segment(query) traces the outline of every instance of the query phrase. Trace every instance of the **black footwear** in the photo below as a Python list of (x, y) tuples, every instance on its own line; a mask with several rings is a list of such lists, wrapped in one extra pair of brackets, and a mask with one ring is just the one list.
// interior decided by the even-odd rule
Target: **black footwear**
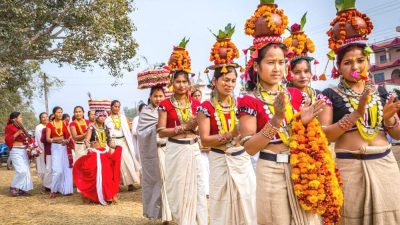
[(129, 192), (133, 192), (134, 190), (134, 186), (132, 185), (128, 185), (128, 190)]

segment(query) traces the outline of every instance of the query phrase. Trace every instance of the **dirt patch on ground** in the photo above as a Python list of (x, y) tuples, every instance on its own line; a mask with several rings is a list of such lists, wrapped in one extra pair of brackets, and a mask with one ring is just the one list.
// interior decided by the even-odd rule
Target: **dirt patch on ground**
[(142, 216), (141, 191), (131, 192), (127, 192), (127, 188), (123, 188), (118, 196), (119, 200), (118, 204), (106, 206), (91, 204), (83, 204), (81, 200), (80, 195), (76, 193), (72, 196), (58, 197), (55, 199), (50, 199), (48, 193), (44, 194), (40, 193), (40, 182), (37, 176), (35, 176), (35, 168), (31, 169), (34, 185), (34, 189), (31, 196), (17, 197), (9, 197), (9, 186), (11, 183), (14, 171), (8, 171), (3, 164), (0, 168), (0, 224), (16, 224), (20, 225), (27, 224), (32, 225), (41, 224), (85, 224), (90, 225), (111, 224), (148, 225), (161, 225), (161, 221), (150, 221)]

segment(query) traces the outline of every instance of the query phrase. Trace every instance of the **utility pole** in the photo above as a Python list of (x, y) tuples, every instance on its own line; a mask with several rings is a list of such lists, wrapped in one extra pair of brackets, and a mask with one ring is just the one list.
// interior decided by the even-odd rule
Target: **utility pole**
[(43, 90), (45, 103), (45, 107), (46, 113), (49, 113), (48, 102), (48, 88), (47, 77), (46, 73), (42, 73), (43, 75)]

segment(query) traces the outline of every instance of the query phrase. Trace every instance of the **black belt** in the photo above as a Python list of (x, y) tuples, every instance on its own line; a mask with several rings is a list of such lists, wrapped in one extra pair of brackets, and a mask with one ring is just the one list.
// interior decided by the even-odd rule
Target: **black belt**
[(243, 149), (239, 151), (233, 152), (233, 153), (222, 151), (224, 150), (214, 149), (212, 147), (211, 151), (216, 153), (229, 155), (232, 156), (237, 156), (242, 154), (246, 151)]
[(162, 143), (164, 144), (157, 144), (157, 147), (165, 147), (166, 145), (166, 143)]
[(284, 142), (281, 140), (277, 140), (279, 141), (271, 141), (267, 144), (273, 144), (273, 145), (277, 144), (281, 144)]
[(84, 142), (75, 142), (75, 144), (79, 144), (80, 145), (84, 144)]
[(290, 155), (288, 154), (275, 154), (264, 152), (260, 152), (259, 157), (261, 159), (271, 161), (285, 163), (289, 163), (290, 161)]
[(395, 146), (400, 145), (400, 143), (393, 143), (390, 145)]
[(359, 154), (347, 153), (342, 152), (336, 153), (336, 158), (341, 159), (351, 159), (366, 160), (370, 160), (382, 158), (388, 155), (391, 151), (390, 149), (389, 149), (385, 151), (385, 152), (373, 154)]
[(121, 139), (125, 137), (126, 136), (123, 136), (119, 137), (112, 137), (115, 139)]
[(181, 139), (168, 138), (168, 141), (178, 144), (194, 144), (198, 142), (198, 137), (188, 140), (179, 140)]

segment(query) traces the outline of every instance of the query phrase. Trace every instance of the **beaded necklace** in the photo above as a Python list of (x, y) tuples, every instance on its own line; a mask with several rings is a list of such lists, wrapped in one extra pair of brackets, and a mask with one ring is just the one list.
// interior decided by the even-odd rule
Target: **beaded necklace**
[[(286, 102), (288, 102), (285, 106), (285, 120), (283, 120), (278, 131), (278, 134), (280, 138), (285, 145), (289, 145), (289, 137), (290, 137), (288, 124), (289, 125), (292, 121), (295, 113), (295, 109), (293, 107), (290, 103), (290, 95), (286, 97)], [(268, 92), (262, 87), (260, 83), (258, 83), (257, 86), (255, 94), (256, 97), (261, 100), (264, 104), (263, 108), (264, 108), (265, 112), (268, 116), (269, 119), (272, 119), (275, 113), (275, 110), (273, 104), (274, 104), (275, 96), (274, 97), (272, 92)], [(278, 88), (278, 93), (277, 91), (275, 95), (276, 95), (281, 91), (286, 91), (286, 89), (280, 85)]]
[[(60, 137), (63, 136), (63, 121), (60, 120), (59, 122), (60, 126), (58, 127), (56, 126), (55, 119), (53, 122), (54, 129), (55, 127), (55, 132), (59, 138)], [(57, 131), (60, 130), (60, 132)]]
[[(223, 134), (228, 132), (232, 132), (235, 128), (235, 127), (238, 123), (238, 121), (236, 117), (236, 100), (235, 102), (231, 95), (228, 101), (228, 107), (223, 107), (220, 101), (219, 102), (215, 96), (214, 95), (211, 102), (215, 109), (215, 113), (214, 114), (215, 118), (218, 128), (218, 132), (219, 134)], [(233, 140), (225, 145), (229, 148), (235, 145), (236, 144)], [(227, 123), (225, 115), (225, 114), (229, 113), (230, 115), (230, 124), (229, 122)]]
[(84, 122), (82, 123), (84, 124), (80, 124), (78, 120), (75, 120), (75, 122), (77, 125), (78, 129), (82, 135), (84, 133), (82, 127), (82, 125), (84, 125), (85, 132), (87, 129), (87, 125), (85, 120), (83, 119)]
[(116, 120), (114, 116), (111, 116), (112, 120), (113, 123), (115, 128), (118, 129), (122, 128), (121, 127), (121, 119), (119, 115), (118, 114)]
[[(214, 115), (219, 129), (219, 133), (222, 134), (233, 131), (237, 123), (237, 119), (235, 115), (236, 113), (235, 107), (236, 107), (235, 101), (232, 100), (232, 97), (229, 97), (229, 108), (225, 109), (223, 108), (221, 104), (217, 99), (216, 97), (213, 97), (213, 100), (215, 111)], [(230, 119), (229, 128), (228, 126), (225, 115), (225, 114), (229, 113), (230, 115)]]
[(98, 128), (97, 125), (92, 126), (94, 127), (96, 134), (96, 136), (101, 147), (106, 147), (107, 143), (107, 137), (106, 132), (104, 128)]
[[(356, 126), (362, 138), (366, 141), (372, 141), (378, 134), (382, 127), (383, 115), (383, 111), (382, 113), (383, 108), (382, 103), (379, 98), (379, 95), (375, 92), (368, 100), (367, 104), (368, 110), (366, 110), (365, 114), (356, 121)], [(359, 99), (363, 94), (358, 94), (353, 91), (343, 79), (338, 86), (338, 93), (342, 98), (345, 103), (346, 107), (350, 113), (358, 109)]]
[(177, 114), (180, 124), (184, 124), (188, 122), (191, 114), (192, 114), (191, 104), (192, 104), (186, 96), (185, 100), (185, 104), (184, 107), (180, 106), (180, 103), (176, 100), (174, 95), (172, 96), (171, 97), (171, 102), (174, 107), (176, 110)]

